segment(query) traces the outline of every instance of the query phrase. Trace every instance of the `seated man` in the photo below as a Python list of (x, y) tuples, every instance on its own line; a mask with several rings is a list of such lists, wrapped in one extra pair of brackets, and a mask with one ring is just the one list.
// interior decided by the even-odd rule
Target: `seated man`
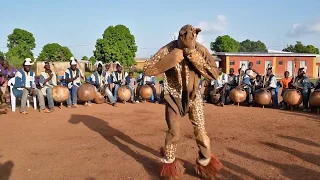
[[(10, 66), (8, 61), (7, 60), (3, 60), (3, 66), (0, 66), (0, 76), (2, 80), (2, 82), (0, 79), (0, 90), (3, 95), (3, 97), (2, 95), (4, 102), (2, 103), (6, 102), (7, 106), (10, 107), (11, 106), (10, 101), (10, 95), (8, 86), (8, 82), (11, 78), (15, 77), (17, 70), (16, 68)], [(1, 56), (0, 58), (1, 60)]]
[(110, 80), (108, 75), (107, 74), (103, 74), (102, 67), (103, 66), (101, 61), (98, 61), (95, 65), (97, 66), (97, 70), (93, 73), (92, 72), (91, 79), (91, 83), (95, 86), (97, 91), (101, 93), (103, 96), (107, 96), (109, 100), (112, 105), (112, 106), (116, 106), (116, 103), (113, 97), (112, 93), (109, 88), (110, 84)]
[(240, 85), (236, 87), (239, 88), (244, 88), (247, 94), (247, 96), (246, 101), (249, 107), (253, 106), (252, 105), (252, 100), (251, 96), (252, 92), (252, 86), (250, 76), (244, 73), (244, 72), (241, 67), (238, 71), (239, 73), (239, 74), (236, 79), (236, 81), (238, 84), (240, 80)]
[(112, 75), (112, 83), (114, 83), (114, 100), (117, 101), (118, 99), (118, 90), (123, 84), (124, 86), (125, 81), (125, 77), (129, 76), (128, 75), (125, 71), (124, 73), (122, 66), (121, 67), (120, 63), (116, 63), (116, 67), (117, 71), (113, 72)]
[[(77, 64), (76, 60), (72, 57), (70, 63), (70, 68), (67, 68), (65, 72), (64, 80), (67, 84), (67, 86), (71, 92), (71, 94), (68, 99), (67, 102), (67, 107), (70, 108), (77, 108), (77, 100), (78, 100), (77, 96), (77, 92), (78, 88), (81, 84), (81, 78), (83, 78), (82, 74), (81, 76), (81, 71), (77, 68)], [(85, 106), (89, 106), (88, 102), (85, 102)]]
[(277, 108), (278, 106), (278, 95), (276, 90), (277, 88), (277, 80), (275, 76), (273, 75), (272, 71), (272, 67), (271, 67), (267, 69), (266, 79), (267, 83), (267, 85), (265, 89), (268, 89), (271, 93), (272, 103), (274, 108)]
[(315, 90), (320, 90), (320, 77), (315, 84)]
[(129, 72), (129, 74), (125, 79), (125, 85), (128, 86), (131, 92), (131, 97), (130, 99), (131, 103), (135, 104), (136, 103), (134, 99), (134, 93), (135, 95), (134, 91), (135, 93), (134, 89), (135, 91), (136, 80), (133, 76), (133, 72)]
[(138, 99), (139, 101), (140, 94), (140, 90), (143, 85), (147, 85), (151, 87), (153, 91), (153, 94), (154, 98), (153, 103), (158, 103), (156, 90), (155, 86), (156, 82), (156, 80), (154, 76), (145, 76), (143, 71), (143, 73), (139, 74), (138, 79), (137, 77), (138, 86), (136, 90), (136, 94), (137, 102), (139, 102)]
[(289, 84), (290, 87), (293, 88), (297, 89), (301, 92), (303, 99), (303, 104), (304, 108), (303, 110), (304, 112), (308, 112), (310, 111), (309, 106), (309, 99), (311, 92), (311, 85), (310, 81), (305, 75), (306, 67), (302, 68), (299, 68), (298, 70), (298, 74), (295, 80), (295, 82), (293, 82), (293, 78)]
[(13, 93), (17, 98), (21, 98), (21, 102), (20, 111), (21, 114), (27, 114), (26, 109), (25, 111), (28, 95), (33, 96), (37, 96), (39, 103), (40, 108), (40, 112), (47, 113), (48, 113), (52, 112), (48, 110), (45, 105), (44, 97), (41, 91), (42, 90), (37, 89), (36, 86), (35, 79), (35, 75), (31, 68), (32, 63), (30, 58), (26, 58), (23, 64), (23, 69), (19, 70), (18, 71), (15, 75), (15, 83), (13, 87)]
[(44, 67), (45, 71), (43, 72), (41, 72), (40, 76), (39, 83), (41, 87), (41, 90), (44, 96), (46, 96), (48, 103), (49, 110), (52, 112), (54, 111), (54, 104), (52, 88), (55, 86), (57, 86), (59, 83), (59, 79), (56, 73), (51, 70), (49, 62), (44, 62)]
[(210, 92), (210, 96), (217, 94), (220, 94), (220, 101), (218, 105), (223, 106), (224, 106), (226, 102), (226, 98), (230, 89), (227, 88), (227, 83), (229, 79), (228, 75), (222, 72), (222, 68), (219, 68), (219, 75), (218, 79), (214, 80), (211, 81), (211, 85), (213, 86), (213, 89), (211, 93)]

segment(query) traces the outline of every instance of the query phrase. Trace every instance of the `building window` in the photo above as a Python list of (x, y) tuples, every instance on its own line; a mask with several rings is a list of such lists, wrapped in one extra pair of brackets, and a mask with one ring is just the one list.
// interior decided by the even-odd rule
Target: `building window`
[(260, 65), (261, 61), (260, 63), (260, 60), (257, 60), (256, 63), (258, 65)]
[(277, 63), (280, 65), (283, 65), (283, 60), (281, 60)]
[(307, 60), (300, 60), (300, 68), (305, 68), (303, 67), (307, 66), (306, 61)]
[(230, 65), (235, 65), (235, 61), (230, 61)]

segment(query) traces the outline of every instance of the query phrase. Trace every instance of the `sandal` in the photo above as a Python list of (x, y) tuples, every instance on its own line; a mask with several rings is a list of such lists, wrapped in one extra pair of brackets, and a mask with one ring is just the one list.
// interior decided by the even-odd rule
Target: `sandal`
[(47, 109), (44, 109), (39, 111), (42, 113), (51, 113), (51, 111)]
[(28, 112), (24, 111), (19, 112), (24, 115), (28, 114)]

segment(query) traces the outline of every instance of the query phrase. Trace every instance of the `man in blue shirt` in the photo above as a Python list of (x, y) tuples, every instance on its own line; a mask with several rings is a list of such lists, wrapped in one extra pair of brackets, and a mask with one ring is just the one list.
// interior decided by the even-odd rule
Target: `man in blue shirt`
[(45, 105), (44, 97), (41, 91), (42, 90), (40, 90), (36, 88), (35, 78), (35, 74), (31, 69), (31, 65), (34, 63), (31, 63), (31, 59), (30, 58), (26, 58), (23, 64), (23, 69), (19, 70), (18, 71), (15, 75), (15, 82), (13, 88), (13, 93), (15, 97), (21, 98), (21, 102), (20, 111), (21, 114), (27, 114), (26, 109), (25, 111), (28, 96), (37, 96), (37, 98), (39, 102), (40, 108), (40, 112), (47, 113), (48, 113), (52, 112), (48, 110)]
[(290, 82), (291, 86), (297, 89), (301, 92), (303, 99), (303, 104), (304, 108), (303, 111), (306, 112), (310, 112), (309, 105), (309, 99), (311, 92), (311, 85), (310, 81), (305, 75), (306, 67), (302, 68), (299, 68), (298, 72), (298, 76), (296, 78), (294, 83), (292, 82)]

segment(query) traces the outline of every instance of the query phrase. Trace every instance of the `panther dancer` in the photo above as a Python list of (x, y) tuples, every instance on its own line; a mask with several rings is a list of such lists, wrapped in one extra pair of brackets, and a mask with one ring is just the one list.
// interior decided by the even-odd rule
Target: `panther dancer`
[(176, 159), (175, 154), (180, 134), (180, 122), (181, 118), (189, 113), (189, 118), (194, 128), (194, 134), (196, 138), (196, 142), (199, 148), (199, 156), (196, 162), (196, 172), (204, 178), (213, 178), (223, 167), (221, 163), (215, 156), (211, 154), (210, 144), (210, 140), (205, 129), (203, 102), (199, 88), (200, 78), (202, 76), (210, 80), (216, 79), (219, 75), (219, 71), (212, 56), (206, 48), (200, 44), (196, 42), (197, 35), (202, 30), (189, 25), (185, 25), (180, 29), (178, 39), (171, 42), (163, 47), (148, 61), (144, 67), (145, 76), (155, 76), (164, 73), (164, 98), (166, 102), (165, 113), (168, 129), (165, 141), (165, 147), (161, 149), (162, 156), (161, 160), (163, 164), (161, 172), (161, 176), (168, 178), (180, 179), (184, 172), (182, 160)]

